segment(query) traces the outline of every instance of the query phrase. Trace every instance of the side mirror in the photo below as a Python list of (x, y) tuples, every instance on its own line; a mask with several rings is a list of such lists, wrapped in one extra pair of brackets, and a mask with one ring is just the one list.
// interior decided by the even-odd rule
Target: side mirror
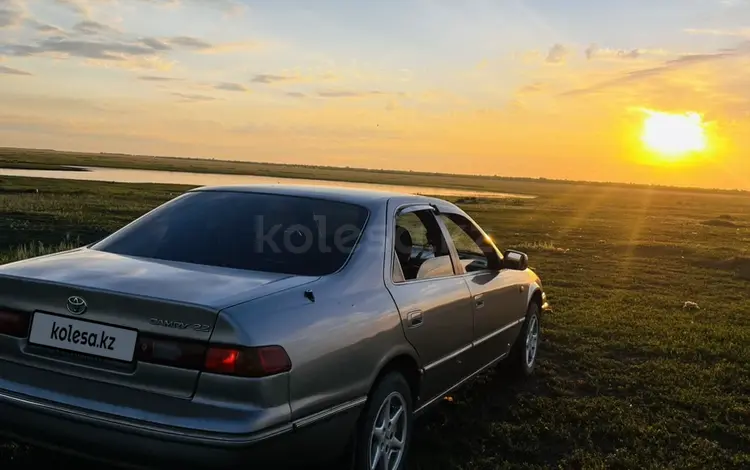
[(503, 268), (508, 269), (523, 271), (528, 268), (528, 254), (515, 250), (506, 250), (503, 255)]

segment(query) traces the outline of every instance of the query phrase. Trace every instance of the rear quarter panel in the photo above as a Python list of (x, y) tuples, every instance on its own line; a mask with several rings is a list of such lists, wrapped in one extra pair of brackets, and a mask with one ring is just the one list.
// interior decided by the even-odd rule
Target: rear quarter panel
[[(340, 404), (366, 396), (382, 367), (392, 358), (402, 354), (408, 354), (416, 359), (416, 354), (405, 338), (397, 309), (384, 284), (383, 269), (385, 234), (385, 210), (371, 210), (371, 216), (358, 247), (343, 270), (298, 288), (293, 288), (226, 309), (220, 314), (211, 342), (235, 342), (247, 345), (280, 345), (285, 348), (292, 362), (289, 386), (289, 399), (293, 421)], [(311, 301), (305, 295), (306, 290), (312, 291), (315, 300)]]

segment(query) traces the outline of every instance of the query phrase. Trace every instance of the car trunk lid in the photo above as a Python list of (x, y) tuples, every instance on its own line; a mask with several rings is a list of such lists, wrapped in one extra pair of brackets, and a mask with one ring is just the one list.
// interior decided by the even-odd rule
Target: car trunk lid
[(84, 248), (7, 264), (0, 267), (0, 275), (91, 290), (104, 291), (123, 296), (135, 296), (140, 298), (200, 306), (213, 310), (219, 310), (244, 300), (249, 296), (253, 297), (308, 282), (311, 277), (234, 269), (126, 256)]
[[(144, 352), (168, 356), (173, 353), (162, 343), (155, 345), (144, 340), (150, 338), (167, 338), (174, 343), (200, 345), (209, 342), (219, 310), (225, 307), (314, 280), (308, 277), (246, 271), (128, 257), (84, 248), (0, 266), (0, 308), (32, 314), (29, 337), (21, 339), (0, 337), (0, 358), (61, 372), (88, 376), (93, 379), (184, 397), (192, 396), (200, 371), (160, 364), (144, 363), (139, 359)], [(158, 346), (163, 350), (145, 351)]]

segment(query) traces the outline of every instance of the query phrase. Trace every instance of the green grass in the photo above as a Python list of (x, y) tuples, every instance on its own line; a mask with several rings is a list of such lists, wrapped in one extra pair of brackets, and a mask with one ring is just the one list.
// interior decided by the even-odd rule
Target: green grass
[(0, 253), (0, 264), (9, 263), (15, 261), (59, 252), (76, 248), (82, 245), (80, 239), (72, 240), (68, 238), (56, 244), (45, 244), (40, 241), (30, 243), (12, 248), (4, 252)]
[[(514, 192), (538, 194), (540, 198), (513, 202), (508, 200), (468, 199), (461, 205), (491, 233), (500, 248), (519, 248), (529, 253), (531, 265), (540, 273), (556, 312), (545, 318), (539, 369), (532, 379), (514, 383), (492, 371), (462, 389), (418, 422), (410, 465), (411, 470), (515, 468), (750, 469), (750, 199), (748, 195), (632, 188), (597, 185), (559, 184), (549, 191), (551, 183), (514, 181)], [(98, 239), (185, 189), (161, 185), (135, 185), (0, 177), (0, 259), (6, 261)], [(0, 468), (22, 468), (53, 463), (53, 454), (26, 447), (7, 444), (0, 448)], [(682, 309), (686, 300), (698, 303), (700, 310)], [(21, 191), (38, 187), (39, 194)], [(470, 181), (458, 176), (456, 185)]]

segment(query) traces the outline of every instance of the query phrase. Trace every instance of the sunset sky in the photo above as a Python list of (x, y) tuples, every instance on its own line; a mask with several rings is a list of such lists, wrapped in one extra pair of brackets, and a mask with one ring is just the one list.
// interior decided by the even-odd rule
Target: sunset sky
[[(15, 146), (385, 168), (750, 189), (750, 0), (377, 0), (0, 0), (0, 146)], [(642, 151), (639, 135), (646, 109), (672, 113), (696, 112), (704, 116), (709, 149), (682, 160), (665, 162)]]

